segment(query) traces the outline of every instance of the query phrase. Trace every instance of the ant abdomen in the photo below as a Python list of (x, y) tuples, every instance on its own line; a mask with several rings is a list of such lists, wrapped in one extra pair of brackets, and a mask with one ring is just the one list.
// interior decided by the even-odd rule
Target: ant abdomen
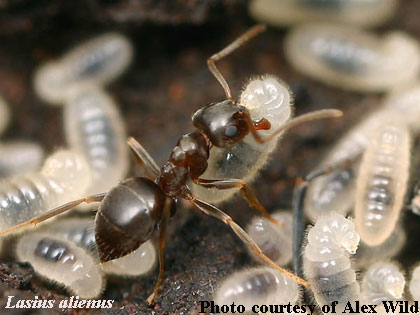
[(0, 184), (0, 223), (1, 229), (9, 228), (33, 218), (48, 210), (58, 206), (64, 203), (81, 197), (90, 184), (91, 179), (89, 167), (83, 157), (76, 153), (69, 151), (62, 150), (55, 153), (46, 160), (42, 169), (38, 172), (12, 178)]
[(15, 141), (17, 142), (3, 143), (0, 144), (0, 178), (14, 176), (24, 174), (33, 171), (38, 170), (42, 163), (44, 159), (45, 154), (43, 148), (39, 145), (33, 142)]
[(391, 33), (379, 39), (368, 33), (348, 27), (324, 24), (312, 24), (298, 27), (289, 34), (285, 44), (286, 50), (286, 56), (291, 64), (302, 73), (331, 85), (346, 89), (361, 91), (383, 91), (407, 84), (414, 80), (418, 75), (420, 67), (420, 55), (417, 42), (407, 35), (400, 32)]
[(20, 261), (27, 261), (33, 266), (35, 271), (42, 277), (65, 286), (72, 294), (85, 298), (94, 298), (101, 294), (104, 287), (104, 281), (97, 264), (93, 258), (87, 252), (70, 242), (48, 233), (32, 233), (22, 236), (17, 244), (16, 251), (17, 256)]
[(394, 120), (387, 121), (380, 125), (372, 135), (372, 139), (363, 156), (360, 167), (357, 182), (356, 193), (355, 220), (358, 232), (365, 243), (370, 246), (378, 245), (385, 241), (392, 233), (399, 218), (400, 211), (404, 205), (404, 199), (408, 184), (409, 175), (411, 138), (410, 133), (406, 125), (395, 117)]
[(70, 147), (84, 155), (92, 171), (92, 186), (88, 189), (87, 194), (92, 194), (101, 193), (107, 191), (118, 183), (125, 175), (127, 171), (129, 162), (128, 151), (126, 143), (126, 135), (122, 119), (114, 102), (108, 94), (99, 88), (94, 86), (86, 87), (76, 88), (68, 97), (65, 102), (64, 111), (64, 116), (65, 134)]
[(3, 133), (9, 122), (10, 118), (9, 108), (7, 104), (4, 99), (0, 97), (0, 134)]
[(131, 62), (133, 51), (131, 43), (122, 35), (117, 33), (107, 33), (92, 39), (82, 44), (71, 50), (59, 60), (54, 62), (50, 62), (40, 67), (36, 73), (34, 81), (35, 89), (39, 96), (46, 101), (52, 103), (61, 103), (65, 98), (68, 92), (76, 85), (83, 85), (91, 83), (102, 85), (106, 84), (121, 74)]
[[(157, 260), (156, 249), (150, 240), (144, 243), (137, 249), (131, 253), (121, 258), (109, 261), (100, 265), (101, 270), (108, 274), (114, 274), (122, 276), (138, 276), (149, 272), (154, 266)], [(51, 225), (46, 227), (46, 231), (66, 240), (70, 241), (78, 246), (83, 248), (92, 254), (96, 261), (99, 261), (98, 253), (96, 245), (94, 230), (94, 221), (89, 218), (71, 218), (69, 219), (60, 220)]]
[(298, 301), (300, 293), (296, 282), (273, 268), (265, 267), (258, 267), (253, 269), (240, 271), (233, 274), (223, 281), (223, 282), (216, 292), (214, 299), (217, 305), (231, 305), (233, 301), (237, 305), (243, 305), (247, 311), (250, 311), (253, 305), (289, 304), (288, 303), (294, 304)]
[[(255, 178), (258, 172), (266, 163), (270, 155), (274, 150), (281, 135), (281, 133), (272, 140), (263, 144), (258, 143), (250, 134), (236, 144), (228, 148), (211, 147), (210, 156), (208, 160), (208, 168), (201, 178), (222, 179), (230, 178), (241, 179), (248, 183)], [(263, 136), (267, 136), (287, 121), (292, 116), (292, 100), (288, 87), (282, 82), (274, 76), (266, 76), (257, 79), (253, 79), (247, 84), (240, 97), (238, 103), (246, 108), (254, 121), (263, 118), (268, 119), (272, 127), (268, 130), (261, 130), (257, 131)], [(192, 185), (193, 192), (196, 197), (212, 203), (219, 203), (231, 197), (239, 189), (227, 189), (221, 190), (210, 188), (206, 188), (196, 185)]]
[(260, 248), (264, 254), (279, 265), (282, 266), (287, 264), (291, 261), (292, 257), (292, 215), (290, 212), (282, 211), (276, 211), (270, 216), (282, 223), (282, 227), (270, 221), (266, 218), (262, 217), (254, 217), (252, 221), (248, 225), (246, 231)]
[(326, 305), (338, 300), (337, 313), (341, 313), (348, 301), (355, 301), (359, 299), (360, 288), (356, 278), (356, 273), (351, 264), (348, 253), (354, 254), (356, 252), (360, 239), (352, 222), (341, 215), (333, 213), (328, 215), (320, 217), (309, 231), (307, 238), (307, 244), (304, 250), (304, 271), (318, 305)]

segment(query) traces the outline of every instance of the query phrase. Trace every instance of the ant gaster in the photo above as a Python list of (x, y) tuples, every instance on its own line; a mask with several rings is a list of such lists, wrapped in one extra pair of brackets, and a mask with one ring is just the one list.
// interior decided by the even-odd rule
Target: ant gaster
[(106, 193), (94, 195), (70, 202), (31, 220), (0, 233), (1, 235), (32, 224), (36, 224), (66, 211), (82, 203), (101, 202), (95, 218), (95, 236), (101, 263), (124, 256), (138, 248), (141, 244), (148, 240), (156, 229), (160, 230), (159, 245), (160, 271), (154, 291), (147, 301), (151, 303), (158, 292), (162, 279), (164, 268), (163, 252), (167, 226), (174, 209), (174, 203), (177, 198), (182, 198), (191, 202), (201, 211), (207, 215), (215, 217), (227, 224), (242, 241), (259, 257), (267, 264), (307, 287), (309, 283), (280, 267), (266, 256), (242, 228), (220, 209), (204, 201), (195, 198), (186, 183), (189, 179), (199, 185), (209, 188), (226, 189), (239, 188), (242, 195), (251, 205), (272, 221), (276, 221), (270, 216), (244, 181), (236, 179), (203, 179), (199, 177), (207, 169), (207, 161), (211, 147), (227, 147), (239, 142), (250, 133), (258, 143), (265, 143), (279, 133), (303, 122), (315, 119), (342, 116), (339, 110), (323, 110), (307, 114), (294, 119), (285, 124), (268, 137), (262, 138), (257, 131), (270, 129), (270, 122), (264, 118), (257, 121), (252, 120), (246, 108), (232, 100), (230, 89), (224, 78), (215, 66), (215, 62), (229, 54), (250, 39), (265, 30), (265, 25), (258, 25), (253, 27), (222, 50), (208, 59), (209, 68), (225, 90), (227, 100), (207, 105), (198, 110), (192, 117), (192, 121), (197, 131), (182, 136), (173, 150), (168, 161), (159, 169), (153, 159), (137, 141), (131, 138), (127, 141), (135, 155), (137, 163), (145, 170), (147, 177), (137, 177), (127, 179)]

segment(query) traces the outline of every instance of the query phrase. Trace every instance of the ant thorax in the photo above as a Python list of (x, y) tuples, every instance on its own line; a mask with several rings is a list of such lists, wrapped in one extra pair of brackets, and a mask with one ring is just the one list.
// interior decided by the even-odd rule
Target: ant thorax
[(42, 147), (37, 143), (25, 141), (12, 141), (14, 142), (0, 143), (0, 178), (3, 178), (25, 174), (29, 172), (38, 170), (45, 158), (45, 153)]
[[(244, 180), (246, 182), (250, 182), (255, 178), (259, 171), (267, 162), (270, 155), (276, 147), (281, 134), (268, 142), (263, 144), (258, 143), (251, 135), (246, 136), (243, 140), (228, 148), (222, 148), (212, 147), (210, 151), (210, 156), (208, 160), (208, 168), (201, 178), (219, 179), (232, 178)], [(242, 92), (238, 103), (246, 108), (251, 116), (252, 120), (257, 120), (265, 118), (270, 122), (271, 126), (270, 130), (258, 130), (263, 135), (269, 135), (288, 120), (289, 120), (292, 114), (292, 99), (288, 87), (282, 82), (274, 76), (266, 76), (249, 81)], [(239, 190), (237, 189), (231, 189), (221, 190), (205, 188), (191, 183), (193, 194), (198, 198), (213, 203), (219, 203), (229, 198)]]
[(81, 44), (67, 53), (60, 59), (56, 61), (48, 63), (40, 67), (35, 75), (34, 84), (35, 89), (40, 98), (47, 102), (55, 104), (62, 103), (71, 89), (78, 85), (98, 84), (101, 85), (107, 84), (121, 74), (128, 66), (131, 62), (133, 53), (132, 45), (125, 37), (117, 33), (107, 33)]
[(298, 24), (311, 22), (328, 21), (341, 24), (346, 24), (364, 27), (370, 27), (382, 24), (390, 18), (396, 8), (397, 0), (371, 0), (367, 1), (363, 0), (251, 0), (249, 7), (249, 11), (252, 16), (259, 21), (280, 27), (291, 26)]
[(109, 190), (125, 177), (128, 169), (129, 163), (128, 149), (126, 143), (126, 134), (124, 124), (114, 101), (105, 91), (98, 87), (94, 86), (85, 85), (82, 87), (76, 88), (71, 91), (65, 101), (63, 116), (66, 140), (71, 149), (81, 153), (86, 159), (92, 171), (92, 183), (86, 193), (90, 195), (105, 192)]
[(302, 25), (289, 33), (285, 45), (286, 57), (295, 68), (307, 75), (330, 85), (352, 90), (368, 92), (384, 91), (408, 84), (417, 78), (420, 68), (420, 52), (416, 41), (406, 34), (399, 32), (390, 33), (381, 38), (359, 30), (343, 26), (325, 24)]

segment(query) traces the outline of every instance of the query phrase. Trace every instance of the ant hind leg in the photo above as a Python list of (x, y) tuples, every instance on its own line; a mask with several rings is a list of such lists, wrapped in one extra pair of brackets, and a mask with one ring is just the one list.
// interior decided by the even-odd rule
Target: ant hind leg
[(159, 174), (159, 168), (154, 160), (144, 147), (136, 140), (131, 136), (127, 141), (127, 142), (136, 160), (138, 167), (143, 170), (150, 179), (154, 180)]

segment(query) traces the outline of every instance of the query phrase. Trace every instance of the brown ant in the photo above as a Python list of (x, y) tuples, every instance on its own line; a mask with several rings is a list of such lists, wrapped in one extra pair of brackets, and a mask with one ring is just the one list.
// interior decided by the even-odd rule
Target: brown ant
[(220, 209), (204, 201), (195, 198), (186, 183), (190, 178), (194, 183), (209, 188), (226, 189), (239, 188), (242, 195), (252, 207), (256, 208), (266, 217), (274, 221), (245, 182), (238, 179), (200, 179), (208, 165), (207, 161), (211, 147), (229, 147), (237, 143), (250, 133), (258, 143), (265, 143), (281, 132), (306, 121), (323, 118), (342, 116), (339, 110), (323, 110), (300, 116), (283, 125), (266, 138), (261, 137), (257, 131), (270, 129), (270, 122), (264, 118), (254, 122), (245, 107), (232, 100), (230, 89), (226, 81), (216, 67), (215, 62), (228, 55), (250, 39), (265, 30), (265, 25), (257, 25), (250, 29), (225, 48), (208, 59), (209, 68), (225, 90), (227, 100), (206, 105), (194, 113), (192, 121), (197, 131), (182, 136), (173, 150), (168, 161), (160, 169), (145, 149), (133, 137), (127, 141), (135, 155), (138, 165), (145, 170), (147, 177), (128, 178), (107, 193), (97, 194), (67, 203), (31, 220), (4, 231), (0, 235), (6, 234), (27, 226), (39, 223), (73, 208), (82, 203), (101, 202), (95, 217), (95, 235), (99, 256), (102, 263), (127, 255), (149, 239), (156, 229), (160, 229), (159, 244), (160, 269), (156, 285), (153, 292), (147, 301), (151, 304), (159, 289), (162, 280), (164, 269), (163, 251), (165, 244), (165, 234), (170, 217), (174, 214), (174, 204), (177, 198), (188, 200), (206, 215), (213, 216), (227, 224), (242, 241), (254, 251), (264, 262), (305, 286), (309, 286), (307, 282), (279, 266), (266, 256), (242, 228)]

